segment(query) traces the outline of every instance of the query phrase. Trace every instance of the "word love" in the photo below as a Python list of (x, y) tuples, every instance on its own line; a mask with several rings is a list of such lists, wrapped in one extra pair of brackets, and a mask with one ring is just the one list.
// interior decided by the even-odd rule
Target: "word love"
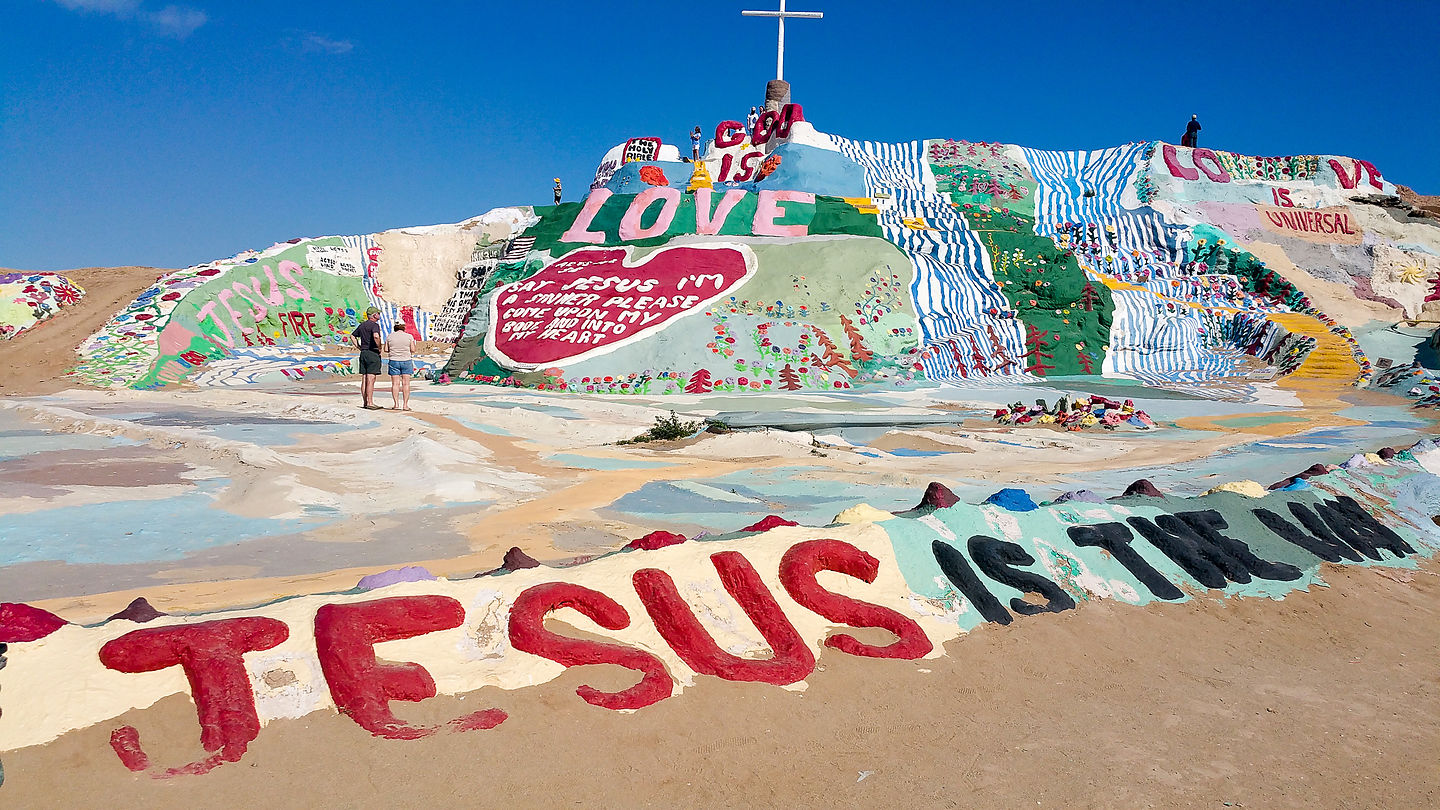
[[(1213, 150), (1202, 148), (1189, 149), (1191, 166), (1185, 166), (1180, 159), (1180, 153), (1174, 145), (1164, 144), (1161, 151), (1166, 167), (1172, 177), (1187, 180), (1198, 180), (1202, 173), (1213, 183), (1232, 183), (1233, 177)], [(1326, 161), (1334, 173), (1340, 186), (1345, 189), (1355, 189), (1363, 177), (1374, 189), (1383, 189), (1383, 179), (1378, 169), (1368, 161), (1355, 160), (1351, 170), (1347, 170), (1340, 160), (1332, 158)]]
[[(637, 241), (661, 237), (671, 230), (681, 205), (682, 191), (669, 187), (654, 187), (634, 196), (621, 219), (618, 231), (618, 241)], [(798, 237), (810, 235), (808, 224), (778, 224), (786, 215), (785, 203), (813, 205), (816, 197), (812, 193), (786, 190), (760, 190), (750, 230), (756, 236)], [(749, 192), (739, 189), (727, 190), (716, 206), (713, 189), (701, 188), (694, 193), (694, 229), (684, 231), (701, 235), (718, 235), (731, 214)], [(610, 240), (605, 232), (591, 229), (597, 215), (614, 193), (601, 187), (590, 194), (576, 219), (560, 238), (563, 243), (602, 244)], [(653, 215), (648, 212), (658, 204), (658, 209)]]
[(533, 369), (563, 360), (573, 362), (602, 354), (664, 327), (673, 320), (706, 305), (751, 278), (757, 265), (753, 252), (743, 245), (707, 245), (661, 248), (637, 262), (630, 261), (634, 248), (584, 248), (574, 251), (527, 279), (499, 288), (491, 299), (491, 328), (486, 337), (486, 352), (514, 366)]

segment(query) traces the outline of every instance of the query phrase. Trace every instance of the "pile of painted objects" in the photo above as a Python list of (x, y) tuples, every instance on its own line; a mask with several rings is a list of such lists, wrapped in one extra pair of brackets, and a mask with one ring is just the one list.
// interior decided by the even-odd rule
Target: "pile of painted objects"
[(1086, 428), (1097, 427), (1113, 430), (1122, 425), (1144, 430), (1152, 429), (1156, 425), (1145, 411), (1136, 409), (1132, 400), (1126, 399), (1122, 403), (1093, 394), (1086, 398), (1062, 395), (1053, 407), (1048, 407), (1044, 399), (1037, 399), (1032, 407), (1018, 402), (1008, 407), (997, 408), (993, 417), (996, 422), (1005, 425), (1054, 425), (1069, 431), (1080, 431)]

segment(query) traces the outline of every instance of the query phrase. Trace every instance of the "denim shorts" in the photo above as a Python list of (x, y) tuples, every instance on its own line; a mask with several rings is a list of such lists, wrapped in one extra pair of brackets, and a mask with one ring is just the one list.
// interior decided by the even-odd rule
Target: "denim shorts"
[(414, 372), (414, 362), (410, 360), (399, 361), (393, 360), (388, 360), (388, 372), (389, 376), (412, 376)]

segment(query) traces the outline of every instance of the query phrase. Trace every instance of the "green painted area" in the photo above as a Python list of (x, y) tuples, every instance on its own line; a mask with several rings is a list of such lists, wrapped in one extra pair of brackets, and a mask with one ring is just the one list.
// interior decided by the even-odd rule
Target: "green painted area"
[[(483, 354), (483, 332), (462, 340), (449, 366), (451, 375), (486, 381), (513, 380), (528, 387), (610, 394), (648, 394), (748, 391), (831, 390), (859, 387), (909, 385), (922, 378), (918, 365), (920, 332), (908, 290), (913, 280), (912, 265), (898, 248), (884, 239), (833, 235), (797, 241), (734, 237), (728, 241), (746, 243), (757, 257), (757, 273), (744, 285), (706, 308), (674, 321), (652, 336), (597, 357), (536, 372), (511, 372)], [(542, 263), (535, 259), (527, 265), (501, 266), (486, 290), (537, 273)], [(636, 249), (634, 258), (641, 259), (659, 247)]]
[(228, 349), (243, 347), (345, 342), (369, 304), (361, 276), (342, 276), (310, 268), (307, 261), (307, 247), (344, 246), (343, 240), (333, 237), (302, 242), (253, 263), (243, 263), (217, 269), (214, 276), (184, 293), (168, 316), (158, 338), (159, 356), (151, 369), (131, 386), (146, 389), (183, 379), (193, 367), (224, 356)]
[(954, 204), (988, 205), (1003, 207), (1033, 217), (1035, 212), (1035, 193), (1038, 187), (1018, 148), (994, 143), (943, 140), (933, 140), (926, 143), (926, 156), (936, 179), (937, 191), (947, 196)]
[(976, 231), (989, 254), (996, 282), (1025, 326), (1027, 355), (1024, 360), (1027, 369), (1041, 376), (1100, 375), (1114, 311), (1113, 295), (1104, 284), (1094, 281), (1081, 269), (1073, 251), (1059, 249), (1051, 239), (1035, 234), (1033, 217), (989, 205), (959, 209), (972, 229)]
[(1280, 414), (1272, 415), (1240, 416), (1213, 420), (1214, 424), (1230, 427), (1242, 428), (1247, 427), (1261, 427), (1266, 425), (1307, 421), (1303, 417)]
[[(863, 214), (854, 206), (837, 197), (817, 195), (814, 203), (782, 202), (783, 215), (773, 221), (780, 226), (805, 225), (809, 235), (848, 235), (884, 237), (875, 214)], [(696, 234), (696, 196), (682, 193), (673, 222), (663, 235), (641, 240), (622, 240), (618, 234), (621, 221), (637, 194), (614, 194), (605, 201), (588, 226), (589, 232), (604, 233), (604, 246), (636, 245), (641, 246), (660, 246), (676, 236)], [(575, 202), (552, 206), (537, 206), (534, 210), (541, 220), (524, 233), (536, 239), (533, 250), (550, 252), (557, 257), (563, 252), (588, 245), (560, 240), (583, 210), (583, 202)], [(722, 236), (751, 236), (759, 198), (756, 193), (745, 193), (726, 216), (718, 234)], [(658, 200), (642, 213), (639, 224), (643, 228), (651, 226), (658, 220), (663, 207)], [(711, 196), (711, 211), (706, 213), (713, 217), (725, 193), (717, 188)]]

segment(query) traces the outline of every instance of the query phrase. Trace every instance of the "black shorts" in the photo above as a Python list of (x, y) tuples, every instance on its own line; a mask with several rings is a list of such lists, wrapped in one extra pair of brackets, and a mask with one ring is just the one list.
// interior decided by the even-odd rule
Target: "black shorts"
[(359, 369), (359, 373), (363, 375), (378, 375), (382, 373), (382, 361), (380, 351), (363, 350), (360, 352)]

